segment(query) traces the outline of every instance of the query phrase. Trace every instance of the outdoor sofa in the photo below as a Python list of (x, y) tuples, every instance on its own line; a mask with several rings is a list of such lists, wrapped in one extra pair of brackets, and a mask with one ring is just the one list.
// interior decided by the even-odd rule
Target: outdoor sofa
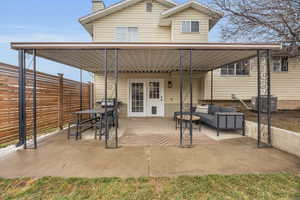
[[(236, 111), (236, 109), (229, 107), (224, 107), (213, 105), (208, 105), (208, 113), (198, 112), (197, 111), (196, 107), (193, 108), (192, 113), (192, 114), (200, 117), (200, 122), (198, 123), (202, 123), (214, 128), (217, 129), (217, 136), (219, 136), (220, 130), (242, 130), (242, 135), (245, 135), (245, 118), (243, 113), (239, 112)], [(176, 119), (176, 116), (180, 115), (180, 112), (175, 112), (174, 115), (174, 119)], [(188, 114), (191, 112), (183, 112), (183, 114)]]

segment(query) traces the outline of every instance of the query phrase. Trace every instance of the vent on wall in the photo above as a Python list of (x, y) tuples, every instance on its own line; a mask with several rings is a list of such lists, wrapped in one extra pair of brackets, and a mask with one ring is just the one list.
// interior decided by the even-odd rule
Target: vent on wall
[(152, 2), (147, 2), (146, 5), (146, 11), (148, 12), (152, 12), (152, 5), (153, 7)]

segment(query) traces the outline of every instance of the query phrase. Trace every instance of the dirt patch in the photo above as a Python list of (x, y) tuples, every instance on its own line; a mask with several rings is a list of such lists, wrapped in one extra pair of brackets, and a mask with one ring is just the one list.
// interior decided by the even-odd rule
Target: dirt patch
[[(298, 132), (300, 135), (300, 110), (282, 110), (272, 113), (272, 126), (288, 130)], [(246, 114), (246, 120), (257, 122), (257, 113), (255, 112), (245, 110), (241, 110)]]

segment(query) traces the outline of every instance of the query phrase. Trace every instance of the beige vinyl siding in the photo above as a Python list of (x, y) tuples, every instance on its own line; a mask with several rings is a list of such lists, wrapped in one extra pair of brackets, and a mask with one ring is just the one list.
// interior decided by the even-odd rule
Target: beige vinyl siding
[[(172, 21), (172, 41), (175, 42), (206, 42), (208, 41), (209, 23), (209, 17), (205, 14), (203, 14), (199, 12), (192, 8), (189, 8), (171, 17)], [(182, 33), (181, 31), (182, 21), (184, 21), (185, 20), (192, 20), (199, 21), (199, 33)]]
[[(129, 79), (164, 79), (164, 92), (165, 96), (164, 103), (167, 104), (179, 104), (179, 97), (180, 99), (179, 93), (180, 83), (178, 74), (172, 75), (165, 73), (121, 73), (119, 76), (119, 86), (118, 90), (119, 96), (119, 100), (126, 104), (128, 103), (129, 87)], [(95, 74), (95, 96), (96, 102), (104, 98), (104, 76), (100, 74)], [(198, 101), (201, 95), (201, 82), (203, 75), (198, 73), (193, 79), (193, 101), (195, 105)], [(114, 78), (109, 76), (108, 81), (108, 98), (114, 97)], [(183, 94), (185, 102), (188, 103), (189, 101), (189, 97), (188, 82), (185, 78), (184, 90), (184, 94)], [(172, 81), (173, 86), (172, 88), (168, 88), (168, 81)]]
[(112, 42), (116, 40), (116, 27), (138, 27), (138, 42), (171, 42), (171, 27), (160, 27), (159, 24), (160, 13), (168, 8), (154, 1), (153, 2), (152, 12), (146, 12), (146, 0), (137, 4), (102, 18), (94, 22), (94, 33), (93, 40), (96, 42)]
[[(217, 100), (232, 100), (232, 94), (236, 94), (239, 98), (244, 99), (249, 99), (257, 92), (256, 87), (257, 81), (255, 60), (251, 60), (250, 65), (251, 67), (249, 76), (225, 76), (221, 75), (221, 69), (217, 69), (213, 71), (213, 98)], [(211, 98), (211, 72), (208, 72), (205, 79), (205, 90), (204, 95), (206, 100)]]
[(291, 58), (293, 59), (289, 59), (289, 71), (287, 72), (273, 72), (272, 75), (272, 94), (276, 96), (278, 96), (279, 100), (300, 100), (300, 58)]
[[(256, 59), (251, 59), (251, 71), (249, 76), (221, 76), (220, 69), (214, 70), (214, 77), (213, 81), (214, 89), (213, 93), (214, 99), (219, 100), (232, 100), (231, 95), (236, 94), (239, 98), (247, 100), (252, 98), (250, 97), (257, 95), (257, 72)], [(297, 58), (289, 59), (289, 72), (272, 72), (271, 76), (271, 90), (273, 95), (277, 96), (279, 100), (300, 100), (300, 60)], [(211, 74), (208, 72), (205, 78), (205, 87), (204, 96), (206, 100), (210, 99)]]

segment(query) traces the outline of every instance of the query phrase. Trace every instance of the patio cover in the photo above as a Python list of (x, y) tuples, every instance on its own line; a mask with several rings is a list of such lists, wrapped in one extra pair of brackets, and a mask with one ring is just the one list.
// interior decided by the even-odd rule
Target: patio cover
[[(50, 42), (36, 43), (21, 42), (17, 43), (11, 43), (11, 48), (17, 50), (26, 50), (29, 54), (35, 48), (37, 56), (85, 70), (90, 72), (99, 73), (103, 72), (105, 67), (105, 50), (107, 50), (107, 62), (110, 62), (109, 68), (113, 70), (114, 53), (117, 48), (118, 52), (118, 60), (119, 72), (169, 72), (178, 71), (179, 61), (179, 50), (192, 50), (192, 66), (194, 71), (209, 71), (220, 67), (223, 65), (232, 63), (244, 59), (256, 56), (258, 50), (278, 50), (282, 49), (282, 45), (275, 43), (127, 43), (107, 42), (103, 43), (93, 42), (80, 43), (76, 42), (68, 43), (56, 43)], [(188, 62), (183, 66), (188, 70)]]

